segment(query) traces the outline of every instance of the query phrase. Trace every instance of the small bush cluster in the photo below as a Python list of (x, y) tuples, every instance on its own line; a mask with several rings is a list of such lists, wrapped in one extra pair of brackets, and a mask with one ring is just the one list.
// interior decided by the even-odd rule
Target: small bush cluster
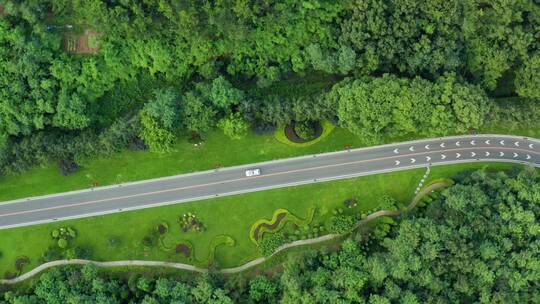
[(275, 252), (277, 248), (286, 243), (286, 239), (284, 235), (281, 233), (274, 233), (272, 234), (266, 235), (265, 237), (260, 240), (259, 245), (258, 243), (260, 253), (265, 256), (269, 256)]
[(312, 121), (298, 121), (300, 122), (295, 122), (294, 127), (294, 131), (297, 136), (308, 141), (316, 136), (316, 123)]
[(357, 206), (358, 204), (358, 203), (357, 199), (353, 198), (348, 198), (350, 199), (346, 199), (343, 203), (345, 206), (345, 207), (349, 208), (353, 208)]
[(284, 232), (284, 235), (287, 241), (287, 242), (291, 242), (299, 240), (312, 239), (321, 236), (327, 229), (322, 225), (318, 225), (312, 226), (306, 225), (299, 227), (295, 226), (292, 230)]
[(179, 223), (183, 232), (187, 232), (191, 231), (196, 232), (201, 232), (205, 230), (205, 228), (202, 222), (198, 219), (194, 213), (189, 212), (184, 214), (179, 218)]
[(71, 227), (62, 227), (58, 229), (54, 229), (51, 233), (52, 238), (57, 241), (57, 244), (60, 249), (64, 249), (68, 247), (70, 241), (74, 239), (77, 235), (75, 230)]

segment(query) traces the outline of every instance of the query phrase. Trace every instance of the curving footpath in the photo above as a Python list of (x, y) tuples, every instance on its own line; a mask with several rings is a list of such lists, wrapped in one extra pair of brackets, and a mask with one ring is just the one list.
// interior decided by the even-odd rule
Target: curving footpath
[[(208, 269), (202, 268), (187, 264), (158, 261), (130, 260), (118, 261), (108, 261), (104, 262), (80, 259), (72, 259), (70, 260), (58, 260), (45, 263), (20, 276), (13, 279), (0, 279), (0, 284), (12, 285), (22, 282), (50, 268), (69, 265), (83, 265), (92, 263), (99, 267), (121, 267), (132, 266), (161, 267), (178, 269), (202, 273), (210, 271)], [(224, 274), (232, 274), (242, 272), (252, 267), (262, 264), (271, 257), (284, 250), (294, 247), (315, 244), (334, 239), (343, 236), (338, 234), (328, 234), (315, 238), (295, 241), (278, 247), (274, 253), (268, 257), (261, 257), (237, 267), (221, 269), (217, 271)], [(450, 184), (446, 182), (439, 182), (430, 185), (418, 193), (407, 207), (403, 211), (395, 210), (380, 210), (372, 213), (355, 225), (354, 229), (366, 224), (375, 219), (382, 216), (398, 216), (413, 209), (423, 196), (435, 190), (449, 186)]]
[[(458, 136), (421, 140), (291, 158), (156, 179), (98, 188), (23, 199), (0, 203), (0, 229), (85, 217), (198, 200), (236, 194), (319, 182), (431, 166), (480, 161), (520, 163), (540, 167), (540, 143), (539, 139), (504, 135), (473, 135), (469, 136)], [(258, 176), (245, 177), (245, 169), (258, 168), (263, 172)]]

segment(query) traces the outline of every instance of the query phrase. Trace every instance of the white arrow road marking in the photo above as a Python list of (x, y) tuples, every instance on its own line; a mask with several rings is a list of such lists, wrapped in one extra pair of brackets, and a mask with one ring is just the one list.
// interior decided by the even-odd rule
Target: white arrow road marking
[(504, 145), (504, 140), (501, 140), (499, 143), (502, 145)]
[(456, 153), (456, 158), (460, 158), (461, 154), (460, 153)]
[(460, 146), (460, 141), (457, 141), (456, 144), (456, 146)]
[(411, 158), (411, 163), (415, 163), (417, 161), (413, 158)]
[(427, 156), (426, 157), (426, 161), (430, 161), (431, 159), (431, 157)]
[(474, 146), (475, 144), (475, 140), (473, 140), (469, 143), (472, 143), (470, 144)]
[(444, 148), (445, 147), (445, 143), (441, 143), (440, 146), (440, 147)]
[(489, 156), (491, 154), (487, 151), (485, 152), (486, 156)]
[(393, 152), (397, 154), (399, 153), (397, 147)]
[(411, 151), (414, 151), (414, 146), (412, 146), (408, 149)]
[(499, 154), (501, 158), (502, 157), (504, 156), (504, 152), (500, 152)]
[(441, 159), (443, 159), (443, 161), (446, 157), (446, 155), (442, 154), (441, 155)]
[(471, 152), (471, 157), (475, 157), (476, 153), (475, 152)]
[(528, 160), (532, 157), (528, 154), (526, 156), (527, 161)]
[(485, 142), (488, 146), (490, 144), (490, 140), (486, 140)]
[(429, 149), (428, 150), (430, 149), (430, 145), (429, 144), (425, 146), (425, 149)]
[(514, 144), (516, 147), (519, 147), (519, 142), (516, 141)]
[(529, 147), (531, 149), (533, 149), (533, 144), (530, 144)]
[(396, 160), (395, 163), (396, 166), (400, 164), (400, 161)]
[(513, 155), (514, 159), (515, 158), (519, 155), (518, 154), (514, 152)]

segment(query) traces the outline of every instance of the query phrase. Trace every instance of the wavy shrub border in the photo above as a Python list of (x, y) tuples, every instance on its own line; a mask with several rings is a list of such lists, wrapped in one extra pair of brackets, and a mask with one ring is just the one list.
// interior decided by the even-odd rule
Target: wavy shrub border
[[(210, 270), (187, 264), (166, 262), (160, 261), (147, 261), (135, 260), (102, 262), (89, 260), (74, 259), (72, 260), (58, 260), (45, 263), (18, 277), (10, 280), (4, 279), (0, 279), (0, 284), (16, 284), (28, 279), (38, 274), (43, 271), (53, 267), (69, 265), (83, 265), (91, 263), (99, 267), (124, 267), (129, 266), (160, 267), (172, 268), (202, 273)], [(274, 253), (268, 257), (262, 257), (255, 259), (237, 267), (220, 269), (218, 272), (226, 274), (232, 274), (241, 272), (263, 263), (278, 253), (286, 249), (294, 247), (319, 243), (344, 236), (337, 234), (329, 234), (312, 239), (299, 240), (279, 246)], [(391, 210), (380, 210), (370, 214), (355, 225), (355, 229), (379, 217), (384, 216), (396, 217), (410, 210), (424, 195), (432, 190), (436, 190), (447, 187), (454, 182), (450, 180), (435, 180), (421, 190), (407, 207), (403, 211)]]
[(287, 145), (295, 147), (307, 147), (319, 142), (325, 138), (334, 130), (335, 126), (331, 122), (327, 120), (321, 121), (321, 126), (323, 129), (322, 134), (318, 137), (310, 141), (302, 143), (296, 143), (291, 141), (286, 137), (285, 132), (285, 125), (279, 125), (275, 132), (274, 136), (276, 140)]
[(295, 215), (288, 210), (283, 208), (276, 209), (274, 212), (271, 220), (264, 219), (260, 219), (255, 222), (251, 227), (249, 234), (250, 239), (254, 244), (258, 244), (254, 234), (258, 226), (266, 224), (272, 226), (276, 221), (278, 215), (284, 213), (286, 214), (277, 227), (271, 230), (263, 226), (259, 231), (259, 238), (266, 232), (276, 232), (282, 229), (284, 225), (288, 222), (292, 222), (298, 226), (305, 225), (309, 225), (313, 220), (316, 209), (317, 208), (313, 206), (308, 209), (306, 217), (303, 219)]

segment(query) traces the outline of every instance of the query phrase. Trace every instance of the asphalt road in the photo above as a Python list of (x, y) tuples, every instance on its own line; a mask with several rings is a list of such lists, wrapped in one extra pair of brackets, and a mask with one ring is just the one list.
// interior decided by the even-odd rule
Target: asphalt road
[[(138, 182), (17, 200), (0, 203), (0, 229), (124, 211), (197, 200), (221, 196), (324, 181), (414, 168), (463, 162), (494, 161), (522, 163), (540, 167), (540, 140), (515, 136), (491, 135), (475, 135), (469, 136), (449, 137), (393, 144), (285, 159), (254, 164), (220, 169)], [(261, 168), (261, 176), (245, 177), (245, 170), (251, 168)]]

